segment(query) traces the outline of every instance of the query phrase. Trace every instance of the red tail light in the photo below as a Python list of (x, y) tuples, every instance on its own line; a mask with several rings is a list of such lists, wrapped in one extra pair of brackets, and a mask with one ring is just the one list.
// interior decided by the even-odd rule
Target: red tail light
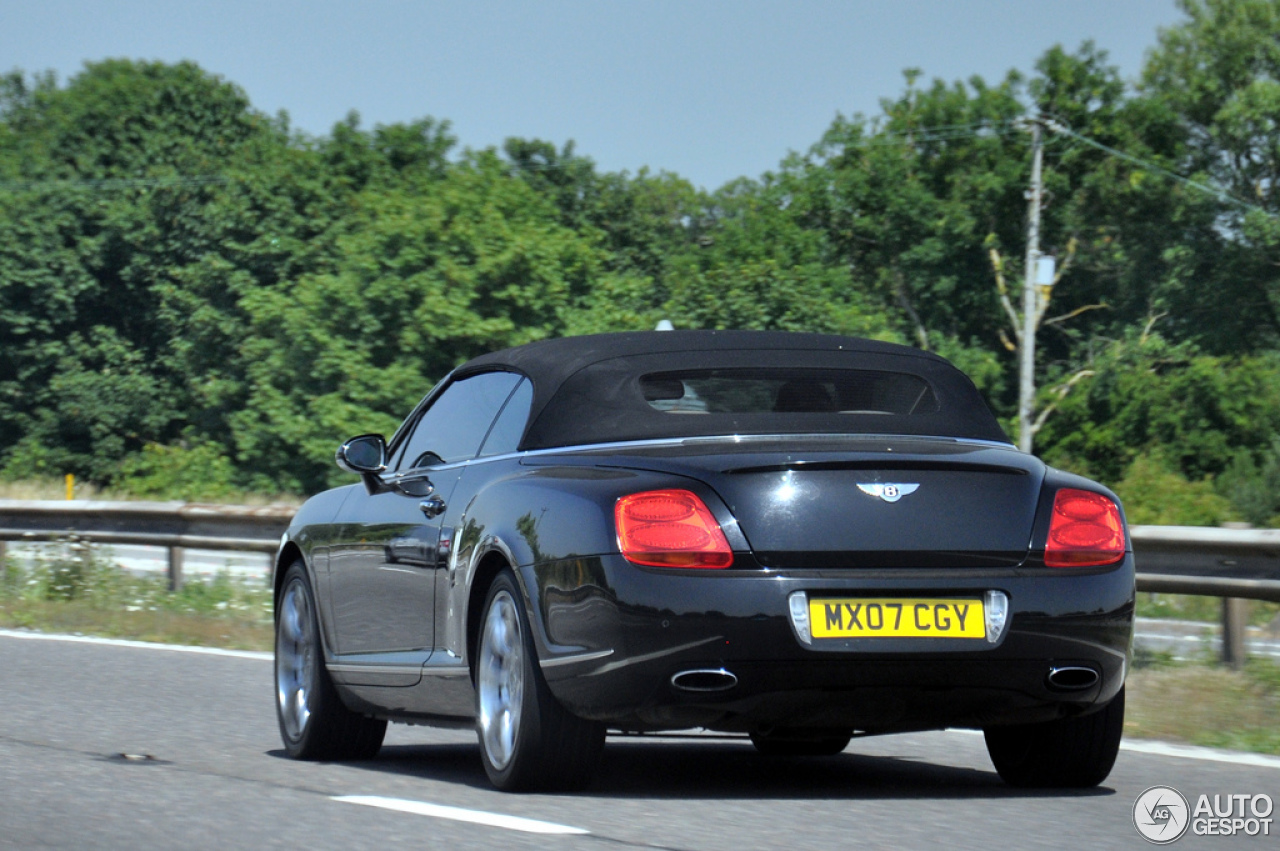
[(662, 567), (693, 568), (728, 568), (733, 562), (732, 552), (715, 518), (700, 498), (689, 490), (669, 489), (638, 493), (620, 498), (615, 505), (615, 516), (619, 549), (626, 559), (637, 564)]
[(1124, 557), (1125, 537), (1119, 509), (1115, 502), (1103, 495), (1076, 489), (1062, 489), (1056, 493), (1045, 552), (1045, 564), (1052, 567), (1078, 567), (1108, 565), (1119, 561)]

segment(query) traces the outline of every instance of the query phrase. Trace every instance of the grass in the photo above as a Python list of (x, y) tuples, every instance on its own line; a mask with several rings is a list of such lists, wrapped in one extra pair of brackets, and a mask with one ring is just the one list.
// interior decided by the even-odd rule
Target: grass
[[(1155, 593), (1138, 593), (1137, 598), (1136, 614), (1141, 617), (1178, 619), (1220, 624), (1222, 616), (1221, 599), (1212, 597)], [(1248, 602), (1248, 624), (1254, 626), (1280, 625), (1280, 603), (1253, 600)]]
[[(260, 582), (240, 581), (224, 575), (207, 582), (189, 581), (179, 592), (169, 592), (163, 578), (133, 576), (96, 556), (92, 548), (68, 540), (45, 546), (33, 563), (22, 567), (10, 563), (0, 579), (0, 627), (240, 649), (271, 650), (273, 640), (270, 591)], [(1280, 753), (1280, 665), (1263, 659), (1250, 659), (1242, 672), (1221, 668), (1209, 662), (1176, 662), (1167, 654), (1139, 653), (1128, 679), (1126, 736), (1276, 754)], [(1168, 617), (1216, 620), (1217, 599), (1144, 594), (1147, 612), (1157, 611)], [(1254, 603), (1253, 622), (1272, 620), (1277, 607)]]
[(224, 574), (209, 581), (189, 580), (179, 592), (169, 592), (165, 578), (132, 575), (99, 558), (92, 548), (70, 541), (45, 545), (30, 565), (18, 566), (9, 560), (0, 583), (0, 627), (84, 634), (170, 643), (204, 645), (242, 649), (269, 650), (272, 645), (271, 593), (261, 582), (241, 581)]
[(1197, 745), (1280, 755), (1280, 728), (1275, 721), (1280, 715), (1280, 666), (1269, 660), (1252, 657), (1241, 672), (1199, 663), (1174, 663), (1166, 659), (1157, 659), (1134, 669), (1127, 679), (1126, 736), (1181, 742)]

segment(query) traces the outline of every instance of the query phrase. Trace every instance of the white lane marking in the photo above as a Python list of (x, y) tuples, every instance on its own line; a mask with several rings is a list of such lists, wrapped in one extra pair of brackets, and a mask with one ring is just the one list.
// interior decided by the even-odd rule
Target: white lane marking
[(217, 656), (254, 659), (271, 661), (274, 655), (269, 652), (233, 650), (220, 648), (169, 644), (95, 637), (31, 632), (4, 629), (0, 629), (0, 637), (34, 640), (42, 640), (159, 650)]
[[(1280, 757), (1197, 746), (1169, 743), (1152, 740), (1123, 739), (1120, 746), (1121, 750), (1152, 755), (1217, 762), (1231, 764), (1280, 769)], [(950, 728), (945, 732), (973, 735), (984, 735), (981, 730)]]
[(1266, 755), (1227, 751), (1210, 748), (1153, 741), (1145, 741), (1123, 740), (1120, 749), (1144, 754), (1202, 760), (1248, 766), (1280, 769), (1280, 758)]
[(373, 796), (334, 796), (330, 800), (432, 817), (483, 825), (536, 834), (563, 835), (586, 835), (591, 832), (580, 828), (526, 818), (428, 803), (419, 801)]

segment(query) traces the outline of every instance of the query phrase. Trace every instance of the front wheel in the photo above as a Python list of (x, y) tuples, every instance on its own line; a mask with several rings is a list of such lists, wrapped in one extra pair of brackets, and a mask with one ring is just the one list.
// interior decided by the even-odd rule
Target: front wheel
[(1125, 702), (1124, 686), (1107, 706), (1088, 715), (1064, 718), (1042, 723), (988, 728), (984, 733), (990, 757), (1001, 778), (1011, 786), (1051, 788), (1085, 788), (1098, 785), (1109, 775), (1117, 755), (1123, 730)]
[(319, 760), (369, 759), (381, 748), (387, 722), (351, 712), (341, 701), (325, 667), (314, 599), (304, 565), (299, 560), (288, 569), (281, 588), (276, 617), (275, 666), (277, 718), (283, 743), (289, 755), (298, 759)]
[(538, 665), (518, 584), (509, 570), (501, 572), (490, 589), (483, 612), (475, 674), (477, 709), (477, 731), (483, 763), (488, 777), (497, 788), (507, 791), (560, 790), (581, 788), (589, 782), (604, 744), (605, 726), (572, 715), (552, 695)]

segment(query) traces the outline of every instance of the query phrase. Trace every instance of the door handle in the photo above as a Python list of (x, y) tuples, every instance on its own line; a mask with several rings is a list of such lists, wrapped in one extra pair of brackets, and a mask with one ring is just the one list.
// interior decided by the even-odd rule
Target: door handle
[(446, 501), (437, 494), (419, 503), (419, 507), (426, 517), (431, 518), (436, 517), (444, 512), (446, 508)]

